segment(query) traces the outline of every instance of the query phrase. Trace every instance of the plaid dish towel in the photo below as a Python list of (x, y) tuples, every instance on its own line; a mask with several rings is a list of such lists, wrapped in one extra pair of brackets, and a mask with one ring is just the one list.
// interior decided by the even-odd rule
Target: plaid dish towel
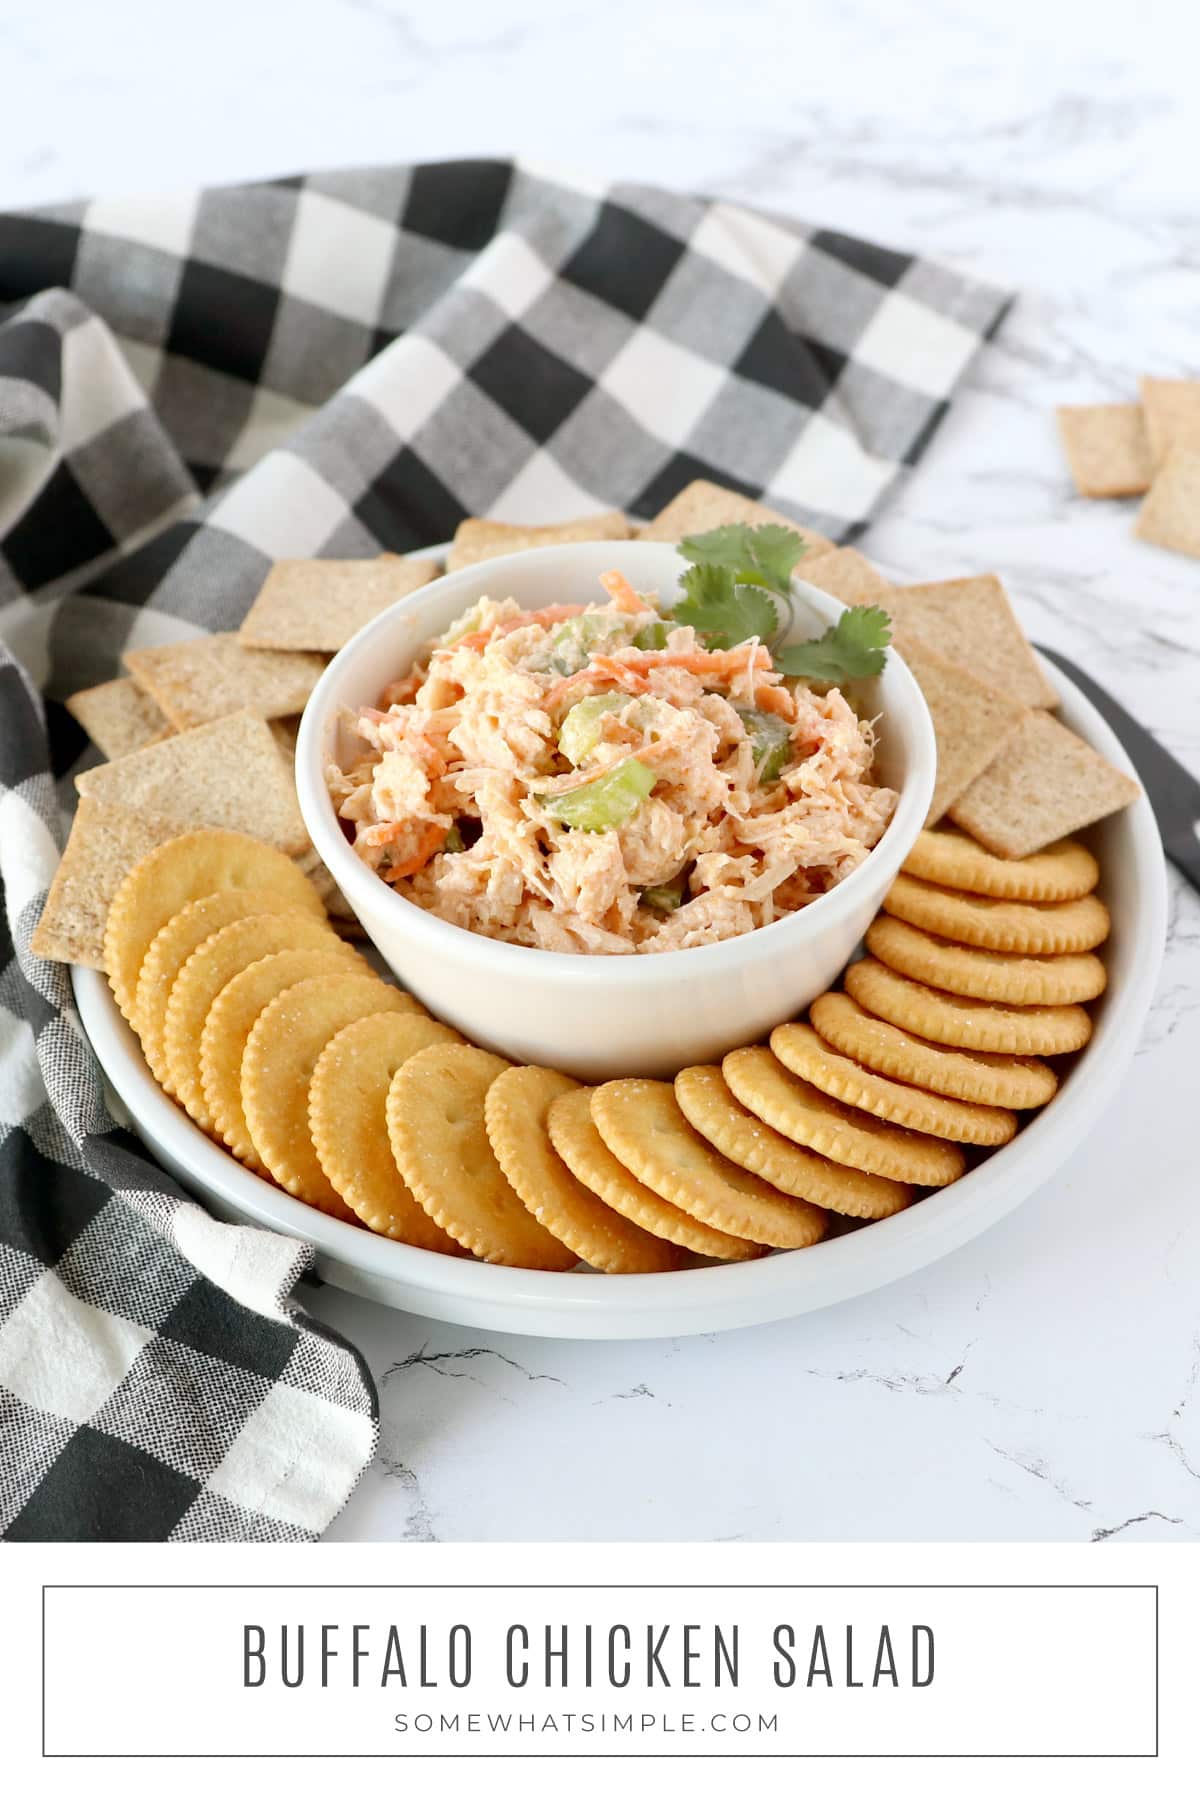
[(277, 556), (367, 556), (446, 540), (466, 512), (539, 522), (618, 507), (648, 517), (697, 475), (750, 492), (843, 541), (869, 520), (900, 472), (919, 458), (973, 354), (1002, 316), (1007, 297), (913, 257), (727, 204), (631, 186), (589, 191), (502, 161), (338, 172), (165, 198), (96, 201), (0, 218), (0, 863), (8, 937), (0, 951), (0, 1530), (13, 1539), (305, 1540), (320, 1535), (374, 1451), (376, 1398), (361, 1359), (302, 1312), (293, 1291), (312, 1254), (298, 1242), (209, 1220), (113, 1118), (75, 1012), (66, 968), (32, 958), (28, 943), (54, 869), (83, 739), (61, 700), (117, 673), (126, 647), (238, 624)]

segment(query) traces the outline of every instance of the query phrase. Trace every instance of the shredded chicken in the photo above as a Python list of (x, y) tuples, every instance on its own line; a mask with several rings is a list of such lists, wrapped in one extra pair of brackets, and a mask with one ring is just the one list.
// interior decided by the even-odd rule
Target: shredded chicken
[(727, 651), (707, 651), (689, 626), (670, 627), (649, 597), (629, 594), (604, 605), (523, 612), (514, 600), (482, 600), (383, 692), (381, 708), (364, 708), (350, 721), (366, 752), (350, 769), (329, 768), (328, 787), (360, 857), (405, 897), (449, 922), (503, 941), (572, 953), (626, 954), (691, 948), (744, 934), (808, 904), (857, 868), (886, 830), (897, 795), (872, 780), (876, 733), (837, 689), (818, 690), (782, 677), (755, 639)]

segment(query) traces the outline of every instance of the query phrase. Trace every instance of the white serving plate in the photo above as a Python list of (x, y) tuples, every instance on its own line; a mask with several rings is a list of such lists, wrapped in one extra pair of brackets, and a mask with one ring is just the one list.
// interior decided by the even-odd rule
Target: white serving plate
[[(710, 1332), (794, 1316), (878, 1289), (933, 1262), (973, 1239), (1042, 1187), (1102, 1116), (1135, 1050), (1156, 984), (1166, 928), (1166, 878), (1161, 843), (1151, 808), (1145, 797), (1089, 833), (1103, 865), (1102, 893), (1113, 913), (1113, 934), (1105, 950), (1110, 986), (1095, 1007), (1096, 1029), (1054, 1098), (1014, 1139), (959, 1180), (893, 1217), (802, 1251), (777, 1253), (758, 1261), (644, 1276), (530, 1272), (470, 1262), (398, 1244), (318, 1213), (240, 1166), (191, 1122), (157, 1087), (101, 973), (78, 968), (71, 971), (80, 1018), (103, 1069), (144, 1143), (179, 1183), (226, 1219), (255, 1224), (308, 1240), (316, 1247), (318, 1272), (330, 1283), (400, 1310), (468, 1327), (537, 1336), (588, 1339), (634, 1339)], [(1062, 696), (1061, 718), (1111, 761), (1133, 773), (1122, 747), (1102, 718), (1065, 676), (1047, 664), (1045, 671)]]

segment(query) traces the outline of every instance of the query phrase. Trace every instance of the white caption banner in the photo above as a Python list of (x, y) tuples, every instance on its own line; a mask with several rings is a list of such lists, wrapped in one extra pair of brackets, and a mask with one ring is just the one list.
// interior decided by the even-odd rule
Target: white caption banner
[(1157, 1611), (1153, 1587), (1133, 1586), (892, 1587), (47, 1587), (44, 1602), (44, 1753), (48, 1756), (770, 1756), (1154, 1756), (1157, 1730)]

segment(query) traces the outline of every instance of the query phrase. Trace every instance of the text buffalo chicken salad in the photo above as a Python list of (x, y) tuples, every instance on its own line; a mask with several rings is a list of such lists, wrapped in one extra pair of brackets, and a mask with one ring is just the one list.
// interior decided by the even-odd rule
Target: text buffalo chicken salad
[(883, 836), (898, 796), (872, 779), (876, 722), (859, 717), (838, 684), (880, 673), (890, 633), (887, 615), (877, 607), (852, 607), (820, 639), (783, 643), (791, 618), (790, 579), (805, 542), (786, 527), (731, 525), (684, 540), (682, 591), (669, 611), (616, 571), (601, 578), (607, 600), (524, 611), (515, 600), (482, 598), (370, 706), (345, 721), (367, 749), (351, 768), (326, 772), (334, 804), (358, 855), (398, 893), (450, 923), (507, 942), (561, 952), (619, 954), (692, 948), (744, 934), (803, 907), (852, 873)]

